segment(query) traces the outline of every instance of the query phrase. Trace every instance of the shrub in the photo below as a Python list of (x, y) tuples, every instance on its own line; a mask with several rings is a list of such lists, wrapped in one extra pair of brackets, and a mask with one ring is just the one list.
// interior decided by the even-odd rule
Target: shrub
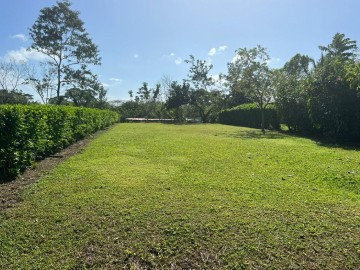
[(119, 114), (111, 111), (77, 107), (59, 106), (31, 105), (0, 105), (0, 181), (8, 180), (15, 177), (35, 160), (42, 158), (57, 152), (72, 143), (96, 131), (112, 124), (119, 120)]
[[(245, 104), (229, 109), (221, 111), (219, 115), (219, 122), (223, 124), (243, 126), (254, 128), (261, 128), (261, 112), (259, 107), (256, 104), (250, 103), (249, 104)], [(275, 107), (276, 106), (269, 104), (265, 110), (265, 129), (279, 129), (280, 125)]]

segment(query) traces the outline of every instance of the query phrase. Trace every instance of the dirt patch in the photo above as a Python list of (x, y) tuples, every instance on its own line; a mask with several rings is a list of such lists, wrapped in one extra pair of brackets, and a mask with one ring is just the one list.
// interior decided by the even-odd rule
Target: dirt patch
[(14, 180), (10, 182), (0, 183), (0, 213), (6, 209), (14, 206), (18, 202), (22, 201), (22, 194), (24, 189), (31, 184), (35, 182), (48, 173), (55, 167), (59, 164), (63, 162), (70, 157), (84, 150), (85, 148), (94, 138), (107, 131), (110, 128), (106, 128), (95, 133), (89, 136), (82, 140), (76, 142), (60, 152), (54, 155), (49, 156), (43, 160), (36, 162), (33, 169), (28, 169)]

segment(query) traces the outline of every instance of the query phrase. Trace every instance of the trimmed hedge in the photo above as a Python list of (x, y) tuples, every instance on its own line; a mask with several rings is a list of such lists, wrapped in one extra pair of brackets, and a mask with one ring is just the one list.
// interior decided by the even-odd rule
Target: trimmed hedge
[[(249, 104), (244, 104), (230, 109), (224, 110), (219, 113), (219, 122), (223, 124), (251, 127), (252, 128), (261, 128), (261, 113), (260, 108), (255, 104), (251, 103)], [(273, 129), (277, 130), (280, 129), (280, 124), (275, 106), (270, 104), (266, 107), (265, 112), (265, 129)]]
[(118, 121), (120, 117), (118, 113), (106, 110), (102, 110), (78, 107), (37, 105), (0, 105), (0, 182), (8, 180), (15, 177), (35, 160), (40, 159), (55, 153), (76, 141), (96, 131), (104, 128)]

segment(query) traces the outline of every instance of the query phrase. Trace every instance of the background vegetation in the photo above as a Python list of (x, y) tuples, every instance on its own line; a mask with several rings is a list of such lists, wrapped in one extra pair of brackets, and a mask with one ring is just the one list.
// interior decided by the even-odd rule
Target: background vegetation
[[(261, 128), (262, 118), (261, 111), (259, 107), (255, 104), (243, 104), (233, 108), (221, 111), (219, 114), (219, 122), (223, 124), (243, 126), (254, 128)], [(273, 105), (268, 105), (264, 112), (264, 128), (269, 129), (273, 129), (278, 130), (280, 129), (280, 125), (277, 113), (276, 107)]]
[(340, 33), (335, 34), (330, 44), (318, 47), (322, 53), (320, 59), (313, 59), (308, 56), (298, 53), (279, 69), (270, 68), (270, 57), (267, 49), (259, 45), (253, 48), (238, 48), (234, 57), (228, 64), (227, 72), (216, 76), (212, 75), (213, 65), (192, 55), (185, 61), (189, 66), (188, 76), (180, 82), (173, 81), (170, 76), (164, 76), (154, 87), (145, 82), (135, 91), (129, 90), (130, 100), (125, 101), (115, 100), (108, 102), (106, 98), (107, 91), (99, 81), (97, 76), (92, 70), (92, 66), (101, 64), (100, 52), (87, 33), (78, 11), (72, 10), (70, 1), (58, 1), (55, 5), (43, 8), (34, 24), (28, 30), (32, 42), (31, 49), (44, 55), (45, 59), (40, 65), (34, 67), (11, 60), (0, 62), (0, 104), (27, 104), (33, 102), (31, 96), (19, 90), (20, 86), (26, 84), (34, 88), (44, 104), (57, 104), (111, 109), (120, 112), (124, 118), (170, 118), (182, 123), (190, 119), (205, 123), (218, 122), (220, 111), (248, 103), (253, 103), (258, 106), (261, 116), (257, 125), (265, 132), (266, 125), (265, 110), (270, 104), (275, 105), (281, 124), (285, 124), (290, 131), (308, 135), (314, 135), (338, 141), (360, 141), (360, 64), (357, 42)]
[[(141, 87), (134, 98), (131, 90), (131, 101), (113, 103), (117, 109), (127, 116), (141, 117), (158, 116), (174, 118), (181, 122), (188, 118), (198, 119), (202, 122), (217, 122), (221, 111), (247, 103), (253, 103), (258, 107), (260, 115), (257, 119), (258, 123), (250, 125), (263, 129), (268, 128), (265, 112), (269, 105), (276, 109), (280, 123), (285, 124), (290, 131), (302, 134), (332, 139), (334, 141), (360, 141), (360, 96), (359, 75), (360, 65), (357, 45), (355, 41), (348, 38), (343, 34), (337, 33), (330, 44), (326, 46), (319, 46), (322, 53), (321, 59), (315, 60), (305, 55), (297, 54), (286, 63), (283, 68), (273, 69), (268, 66), (270, 58), (266, 49), (260, 46), (251, 49), (241, 48), (236, 51), (236, 56), (228, 65), (228, 73), (219, 75), (215, 80), (210, 74), (213, 66), (204, 60), (199, 60), (192, 56), (185, 62), (190, 65), (188, 78), (181, 83), (172, 81), (166, 76), (157, 87), (161, 93), (151, 100), (143, 98)], [(250, 119), (239, 119), (232, 122), (247, 125), (255, 118)], [(149, 104), (153, 104), (153, 110), (149, 110)]]

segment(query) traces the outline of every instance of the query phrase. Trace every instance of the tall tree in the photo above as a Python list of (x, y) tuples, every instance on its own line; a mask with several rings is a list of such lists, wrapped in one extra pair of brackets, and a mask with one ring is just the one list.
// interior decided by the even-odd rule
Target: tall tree
[(149, 87), (148, 83), (144, 82), (143, 81), (143, 85), (139, 88), (137, 92), (138, 96), (135, 96), (135, 101), (140, 104), (141, 103), (145, 113), (145, 118), (149, 118), (150, 116), (154, 117), (155, 116), (160, 116), (156, 112), (157, 110), (158, 100), (160, 92), (161, 85), (159, 84), (155, 84), (157, 85), (153, 88), (149, 88)]
[(358, 124), (360, 121), (360, 99), (356, 90), (348, 79), (348, 74), (347, 67), (352, 66), (357, 58), (357, 47), (356, 42), (339, 33), (334, 36), (332, 41), (329, 45), (320, 47), (324, 53), (320, 60), (317, 64), (312, 77), (309, 89), (308, 111), (314, 127), (322, 134), (335, 140), (340, 139), (352, 139), (360, 137), (360, 127)]
[(357, 90), (358, 91), (358, 95), (360, 95), (360, 62), (358, 61), (355, 62), (350, 64), (346, 66), (346, 78), (352, 88)]
[(98, 48), (92, 41), (85, 29), (83, 21), (79, 17), (79, 12), (71, 10), (71, 3), (68, 0), (56, 2), (56, 5), (42, 9), (38, 18), (34, 24), (30, 29), (30, 35), (32, 42), (30, 49), (43, 53), (48, 57), (47, 64), (51, 66), (55, 71), (56, 77), (56, 95), (59, 104), (62, 86), (66, 86), (70, 84), (74, 84), (80, 77), (85, 76), (90, 72), (88, 68), (89, 64), (99, 65), (101, 60)]
[(297, 54), (287, 62), (282, 69), (274, 70), (273, 82), (276, 92), (276, 96), (275, 100), (279, 115), (281, 119), (288, 127), (291, 130), (299, 132), (309, 132), (312, 130), (310, 121), (307, 110), (308, 92), (309, 83), (308, 82), (313, 70), (314, 62), (311, 58), (305, 55)]
[(212, 114), (217, 114), (218, 111), (220, 111), (222, 103), (221, 96), (221, 92), (216, 90), (212, 89), (215, 83), (213, 77), (209, 74), (213, 67), (213, 65), (204, 60), (197, 59), (191, 54), (189, 59), (184, 61), (190, 65), (188, 76), (186, 82), (190, 84), (191, 88), (190, 99), (190, 104), (196, 108), (203, 123), (209, 122)]
[(45, 65), (41, 64), (39, 69), (31, 69), (29, 70), (28, 77), (26, 81), (26, 84), (32, 87), (37, 93), (40, 97), (42, 101), (44, 104), (48, 104), (50, 99), (53, 98), (53, 92), (55, 91), (55, 87), (56, 87), (54, 83), (56, 79), (55, 69), (51, 68), (52, 67), (49, 68)]
[(274, 95), (274, 89), (271, 78), (272, 77), (272, 73), (268, 65), (270, 58), (266, 49), (258, 45), (257, 47), (251, 49), (241, 48), (236, 51), (236, 55), (233, 61), (228, 64), (228, 81), (238, 89), (241, 89), (245, 95), (247, 97), (259, 106), (261, 113), (261, 129), (264, 134), (265, 130), (265, 110), (269, 103), (273, 101)]
[(10, 59), (5, 60), (0, 62), (0, 88), (9, 92), (13, 92), (17, 90), (18, 90), (19, 86), (20, 86), (25, 83), (26, 77), (29, 70), (29, 66), (28, 64), (24, 62), (20, 62), (10, 58)]
[(26, 94), (22, 92), (19, 88), (26, 83), (27, 74), (30, 69), (27, 63), (10, 58), (11, 59), (6, 59), (0, 62), (0, 104), (26, 104), (32, 101), (32, 95)]
[(345, 34), (340, 33), (336, 33), (333, 38), (332, 43), (326, 46), (319, 46), (320, 50), (325, 53), (327, 58), (339, 57), (345, 60), (354, 59), (352, 58), (356, 57), (356, 52), (358, 48), (357, 45), (356, 41), (352, 40), (349, 38), (345, 37)]
[(195, 90), (199, 90), (202, 89), (206, 91), (211, 89), (208, 89), (215, 84), (214, 83), (213, 79), (210, 75), (210, 71), (212, 70), (213, 66), (213, 65), (204, 60), (197, 59), (192, 55), (190, 55), (190, 59), (184, 61), (189, 64), (190, 64), (190, 67), (188, 75), (188, 79), (187, 81), (192, 85)]
[(177, 83), (176, 81), (173, 81), (170, 86), (170, 87), (166, 104), (167, 109), (176, 111), (175, 112), (175, 117), (176, 121), (180, 122), (184, 121), (184, 114), (182, 108), (182, 106), (186, 105), (189, 103), (190, 99), (190, 86), (189, 84), (184, 82), (182, 85)]

